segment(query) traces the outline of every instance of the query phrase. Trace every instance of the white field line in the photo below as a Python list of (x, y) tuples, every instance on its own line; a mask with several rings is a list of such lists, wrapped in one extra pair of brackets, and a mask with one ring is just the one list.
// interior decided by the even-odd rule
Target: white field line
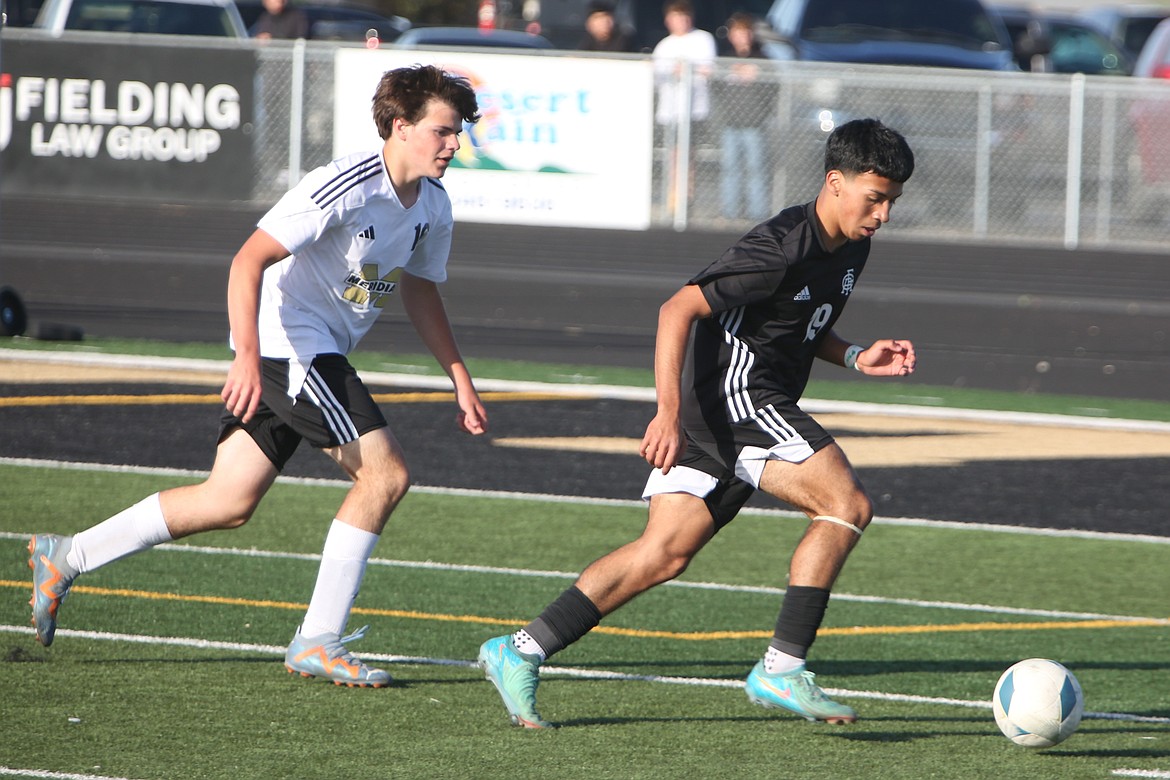
[(1111, 772), (1111, 776), (1138, 778), (1170, 778), (1170, 770), (1150, 770), (1128, 769), (1116, 769)]
[(42, 770), (16, 768), (0, 766), (0, 777), (14, 777), (47, 778), (51, 780), (130, 780), (127, 778), (123, 778), (90, 774), (65, 773)]
[[(57, 629), (57, 635), (85, 639), (162, 646), (173, 646), (255, 653), (283, 658), (287, 648), (283, 646), (217, 641), (187, 637), (169, 637), (62, 629)], [(541, 666), (541, 674), (583, 679), (657, 683), (701, 687), (744, 688), (743, 680), (634, 674), (549, 665)], [(824, 688), (831, 696), (898, 702), (945, 705), (979, 709), (991, 709), (991, 700), (983, 701), (831, 688)], [(463, 659), (449, 659), (362, 652), (359, 656), (364, 660), (390, 664), (417, 665), (432, 665), (467, 668), (476, 668), (477, 662)], [(1143, 723), (1170, 723), (1170, 718), (1137, 715), (1128, 713), (1086, 712), (1084, 718), (1101, 719)], [(31, 627), (0, 624), (0, 633), (35, 634)]]
[[(982, 523), (931, 520), (922, 518), (875, 517), (872, 522), (883, 525), (913, 527), (925, 527), (1051, 537), (1161, 544), (1170, 544), (1170, 536), (1091, 531), (1072, 529), (1040, 528)], [(419, 485), (411, 485), (410, 492), (464, 497), (636, 508), (645, 508), (646, 501), (561, 495), (548, 493), (531, 493)], [(28, 467), (203, 479), (209, 475), (208, 471), (171, 468), (27, 458), (0, 457), (0, 466)], [(351, 484), (348, 480), (280, 476), (277, 483), (347, 489)], [(804, 520), (805, 515), (792, 511), (746, 507), (740, 513), (746, 515)]]
[[(1071, 619), (1133, 621), (1162, 620), (1148, 617), (1016, 608), (993, 605), (921, 600), (841, 593), (834, 593), (835, 600), (1000, 614)], [(987, 525), (908, 518), (875, 518), (875, 522), (884, 524), (944, 528), (950, 530), (980, 530), (1031, 535), (1170, 544), (1170, 537)], [(203, 478), (207, 477), (207, 472), (185, 470), (0, 457), (0, 465)], [(373, 558), (369, 564), (395, 567), (496, 574), (544, 578), (575, 578), (578, 573), (458, 564)], [(567, 503), (640, 507), (644, 502), (509, 492), (412, 486), (412, 491), (443, 495), (459, 495), (493, 499), (515, 499), (553, 501)], [(320, 554), (312, 554), (168, 544), (157, 547), (168, 551), (319, 561)], [(704, 582), (670, 581), (666, 586), (774, 595), (783, 595), (783, 589), (764, 586), (751, 586)], [(349, 486), (347, 481), (307, 478), (279, 477), (279, 483), (343, 488)], [(796, 519), (804, 518), (799, 513), (765, 509), (749, 510), (745, 513)], [(29, 535), (0, 531), (0, 539), (28, 540)]]
[[(944, 609), (985, 613), (1050, 618), (1119, 621), (1155, 621), (1170, 626), (1170, 619), (1137, 616), (1019, 608), (995, 605), (912, 599), (841, 593), (833, 593), (833, 600), (904, 606), (927, 609)], [(550, 578), (572, 580), (578, 576), (576, 572), (525, 569), (519, 568), (377, 558), (370, 558), (367, 565), (399, 568), (537, 578)], [(167, 543), (153, 549), (169, 552), (318, 562), (322, 559), (320, 554), (302, 553)], [(707, 582), (675, 581), (663, 583), (667, 587), (779, 596), (785, 594), (782, 588)], [(0, 531), (0, 540), (28, 541), (31, 534)]]
[[(852, 413), (872, 415), (972, 420), (1030, 425), (1076, 427), (1141, 431), (1170, 432), (1170, 423), (1070, 415), (959, 409), (929, 406), (804, 399), (801, 406), (811, 413)], [(0, 349), (0, 360), (57, 364), (72, 364), (118, 368), (227, 373), (231, 361), (202, 359), (72, 352), (41, 352), (32, 350)], [(562, 393), (569, 396), (655, 402), (655, 390), (650, 388), (574, 383), (559, 383), (490, 379), (476, 379), (476, 387), (485, 391)], [(451, 390), (451, 383), (447, 377), (363, 371), (361, 377), (372, 384), (441, 390)]]

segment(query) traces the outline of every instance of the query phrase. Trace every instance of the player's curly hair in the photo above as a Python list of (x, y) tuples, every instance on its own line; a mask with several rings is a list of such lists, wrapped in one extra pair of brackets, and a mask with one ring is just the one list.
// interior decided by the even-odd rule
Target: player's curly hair
[(909, 179), (913, 172), (915, 163), (913, 153), (903, 136), (877, 119), (859, 119), (842, 124), (832, 132), (826, 144), (825, 157), (825, 174), (834, 169), (850, 175), (872, 172), (891, 181), (903, 183)]
[(417, 123), (425, 116), (430, 100), (440, 100), (452, 106), (466, 123), (476, 123), (480, 118), (476, 96), (467, 78), (448, 73), (437, 67), (426, 65), (415, 65), (387, 71), (382, 77), (375, 92), (372, 102), (373, 119), (383, 140), (390, 137), (394, 120), (400, 118), (411, 124)]

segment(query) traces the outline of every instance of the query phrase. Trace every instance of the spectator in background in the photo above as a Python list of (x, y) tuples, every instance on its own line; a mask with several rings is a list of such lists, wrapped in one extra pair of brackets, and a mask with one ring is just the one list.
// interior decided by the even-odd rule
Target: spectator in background
[[(657, 90), (656, 122), (675, 136), (667, 139), (667, 145), (673, 150), (667, 177), (667, 210), (671, 212), (686, 208), (686, 203), (678, 203), (676, 193), (681, 183), (678, 179), (677, 132), (684, 118), (689, 98), (689, 128), (691, 141), (687, 149), (693, 149), (695, 140), (710, 112), (708, 79), (717, 51), (715, 39), (709, 32), (695, 28), (693, 7), (688, 0), (668, 0), (664, 7), (664, 24), (669, 34), (656, 45), (652, 52)], [(688, 166), (687, 201), (693, 193), (693, 166)], [(689, 94), (683, 89), (689, 69), (691, 88)]]
[(660, 124), (673, 124), (678, 121), (684, 96), (679, 89), (685, 65), (689, 64), (694, 71), (690, 98), (691, 120), (704, 121), (709, 114), (709, 94), (707, 80), (717, 52), (715, 39), (709, 32), (695, 28), (693, 6), (688, 0), (669, 0), (664, 7), (664, 23), (669, 34), (656, 45), (652, 53), (658, 86), (658, 102), (656, 117)]
[(766, 174), (767, 165), (762, 153), (766, 150), (764, 128), (775, 116), (778, 85), (768, 80), (761, 80), (761, 69), (754, 59), (766, 59), (756, 38), (754, 16), (735, 12), (727, 22), (727, 39), (735, 62), (730, 65), (725, 81), (716, 92), (716, 117), (722, 122), (720, 188), (723, 217), (727, 219), (747, 218), (754, 222), (762, 221), (772, 214)]
[(587, 6), (585, 22), (585, 34), (577, 46), (579, 50), (598, 52), (629, 52), (633, 50), (632, 44), (628, 36), (621, 30), (616, 21), (614, 4), (606, 0), (595, 0)]
[(249, 32), (252, 37), (260, 39), (307, 39), (309, 35), (309, 19), (303, 10), (291, 5), (288, 0), (262, 0), (264, 10), (253, 25)]

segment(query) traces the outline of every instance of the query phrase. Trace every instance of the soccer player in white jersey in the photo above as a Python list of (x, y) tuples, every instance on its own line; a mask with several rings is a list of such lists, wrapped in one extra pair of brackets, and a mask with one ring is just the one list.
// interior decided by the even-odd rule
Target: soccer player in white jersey
[(375, 401), (346, 358), (397, 291), (412, 324), (453, 383), (458, 407), (457, 424), (469, 434), (483, 434), (488, 418), (454, 338), (437, 285), (445, 280), (452, 232), (452, 205), (440, 181), (459, 147), (463, 124), (479, 120), (477, 98), (468, 82), (431, 66), (414, 66), (385, 72), (373, 97), (373, 117), (384, 144), (377, 151), (343, 157), (309, 173), (266, 214), (232, 261), (228, 285), (228, 312), (234, 356), (222, 392), (225, 408), (215, 462), (206, 482), (163, 491), (74, 536), (35, 534), (29, 545), (33, 581), (33, 622), (38, 640), (47, 647), (53, 641), (59, 607), (77, 577), (126, 556), (202, 531), (237, 528), (247, 521), (302, 439), (331, 455), (353, 482), (328, 531), (316, 584), (307, 610), (284, 659), (288, 671), (352, 686), (383, 687), (391, 681), (387, 671), (371, 668), (347, 651), (346, 643), (363, 636), (365, 629), (342, 637), (368, 559), (388, 518), (409, 487), (410, 477), (403, 453)]
[(914, 372), (914, 346), (907, 340), (881, 339), (865, 349), (838, 336), (833, 328), (868, 258), (871, 237), (886, 221), (914, 166), (913, 154), (901, 135), (875, 120), (856, 120), (836, 128), (826, 145), (824, 178), (815, 201), (788, 208), (756, 227), (678, 291), (660, 309), (655, 357), (658, 409), (645, 434), (640, 452), (653, 468), (643, 494), (649, 501), (649, 520), (641, 537), (592, 563), (569, 588), (522, 630), (484, 642), (478, 661), (498, 689), (514, 724), (536, 728), (551, 726), (535, 709), (539, 663), (587, 634), (603, 618), (639, 594), (682, 573), (699, 550), (734, 517), (755, 490), (762, 490), (808, 514), (810, 524), (791, 557), (785, 595), (769, 647), (747, 677), (745, 688), (750, 701), (766, 707), (787, 709), (810, 720), (849, 724), (857, 718), (853, 708), (828, 698), (804, 665), (840, 569), (872, 517), (872, 505), (851, 465), (831, 436), (798, 405), (816, 358), (873, 376), (901, 376)]

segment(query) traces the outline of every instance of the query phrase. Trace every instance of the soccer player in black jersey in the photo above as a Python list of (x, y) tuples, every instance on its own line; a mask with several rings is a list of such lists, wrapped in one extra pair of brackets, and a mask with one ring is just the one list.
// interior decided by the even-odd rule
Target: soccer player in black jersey
[[(644, 436), (640, 452), (654, 468), (643, 495), (650, 503), (648, 523), (641, 537), (592, 563), (573, 585), (522, 630), (484, 642), (478, 660), (500, 692), (514, 725), (548, 727), (535, 708), (539, 663), (588, 633), (604, 617), (647, 589), (677, 577), (715, 533), (733, 519), (755, 489), (762, 490), (806, 513), (812, 521), (791, 557), (786, 592), (770, 646), (746, 679), (746, 695), (757, 705), (786, 708), (810, 720), (844, 723), (856, 721), (854, 710), (827, 697), (804, 662), (823, 618), (835, 578), (872, 516), (872, 504), (848, 460), (833, 438), (798, 406), (815, 357), (870, 376), (904, 376), (915, 370), (915, 350), (908, 340), (882, 339), (865, 348), (839, 337), (833, 329), (866, 263), (872, 235), (884, 224), (914, 169), (913, 155), (903, 136), (874, 119), (843, 124), (827, 139), (823, 185), (814, 202), (788, 208), (753, 229), (667, 301), (660, 309), (655, 360), (658, 409)], [(689, 362), (684, 360), (693, 329)]]

